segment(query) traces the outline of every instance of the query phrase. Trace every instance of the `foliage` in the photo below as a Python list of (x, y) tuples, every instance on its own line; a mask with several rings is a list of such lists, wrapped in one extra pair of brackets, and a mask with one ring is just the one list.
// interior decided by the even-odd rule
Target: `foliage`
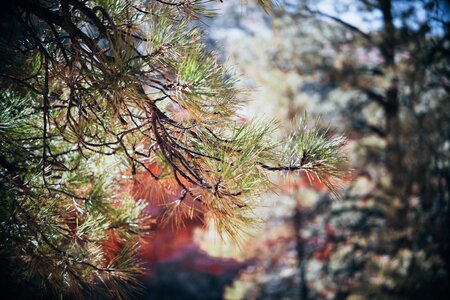
[[(213, 218), (222, 231), (234, 237), (253, 220), (252, 209), (256, 205), (255, 197), (270, 188), (269, 171), (297, 170), (312, 173), (334, 189), (332, 182), (345, 172), (344, 157), (340, 152), (345, 139), (300, 128), (287, 142), (275, 140), (274, 125), (255, 122), (243, 125), (238, 118), (238, 109), (242, 102), (239, 91), (234, 85), (236, 80), (203, 44), (203, 33), (199, 25), (201, 18), (215, 14), (206, 4), (211, 0), (180, 1), (82, 0), (58, 0), (47, 1), (19, 0), (6, 5), (2, 18), (1, 50), (2, 54), (0, 71), (1, 89), (0, 100), (2, 112), (0, 117), (1, 255), (12, 263), (19, 279), (52, 289), (55, 294), (73, 293), (76, 297), (82, 297), (93, 287), (101, 287), (114, 298), (126, 298), (125, 283), (135, 283), (142, 269), (136, 255), (139, 239), (151, 229), (152, 217), (146, 211), (144, 201), (135, 201), (120, 187), (121, 180), (133, 180), (133, 176), (145, 170), (157, 181), (172, 178), (181, 187), (177, 199), (164, 207), (166, 218), (194, 217), (186, 211), (198, 210)], [(161, 166), (157, 173), (152, 170), (152, 163)], [(269, 1), (257, 1), (267, 9)]]

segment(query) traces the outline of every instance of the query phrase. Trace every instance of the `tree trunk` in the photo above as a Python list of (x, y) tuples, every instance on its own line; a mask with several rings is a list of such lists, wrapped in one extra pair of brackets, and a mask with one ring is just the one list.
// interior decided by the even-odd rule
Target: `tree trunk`
[(400, 145), (401, 127), (399, 116), (398, 80), (395, 75), (396, 71), (395, 57), (396, 49), (396, 43), (395, 28), (393, 23), (392, 8), (392, 0), (380, 0), (379, 5), (381, 9), (383, 17), (383, 26), (382, 41), (380, 44), (380, 50), (384, 59), (385, 68), (394, 73), (394, 77), (391, 79), (391, 83), (389, 87), (386, 91), (384, 106), (386, 142), (385, 163), (386, 168), (390, 173), (392, 177), (392, 185), (397, 194), (400, 194), (405, 183), (404, 170), (402, 160), (402, 150)]
[(303, 226), (303, 220), (304, 216), (303, 209), (299, 204), (295, 211), (293, 218), (293, 222), (295, 234), (296, 249), (298, 264), (300, 281), (299, 290), (299, 300), (308, 300), (308, 288), (306, 280), (306, 273), (307, 259), (305, 251), (305, 241), (301, 234), (301, 230)]

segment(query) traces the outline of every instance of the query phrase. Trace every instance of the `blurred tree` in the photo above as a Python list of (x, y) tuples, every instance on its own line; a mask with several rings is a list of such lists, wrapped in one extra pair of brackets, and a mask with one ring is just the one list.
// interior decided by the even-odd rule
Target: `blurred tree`
[[(162, 187), (173, 194), (169, 203), (163, 203), (163, 219), (178, 225), (183, 218), (194, 218), (199, 211), (214, 219), (219, 230), (234, 237), (255, 218), (252, 214), (255, 197), (273, 187), (268, 176), (269, 171), (302, 171), (323, 181), (333, 191), (337, 191), (334, 183), (345, 171), (345, 156), (339, 151), (346, 141), (342, 136), (332, 137), (315, 129), (307, 129), (302, 122), (286, 141), (277, 141), (272, 134), (275, 129), (273, 124), (256, 123), (241, 124), (236, 115), (240, 100), (234, 77), (204, 48), (202, 30), (198, 27), (199, 18), (214, 14), (206, 5), (210, 0), (177, 1), (89, 0), (18, 0), (4, 5), (1, 15), (0, 54), (1, 113), (0, 120), (0, 240), (3, 277), (14, 285), (22, 280), (26, 289), (17, 289), (14, 297), (28, 297), (35, 287), (48, 295), (71, 293), (79, 298), (97, 286), (115, 298), (126, 298), (126, 283), (133, 283), (142, 269), (135, 254), (139, 237), (146, 233), (156, 221), (146, 210), (146, 202), (133, 200), (122, 184), (144, 170)], [(269, 1), (256, 1), (265, 8), (271, 7)]]
[[(298, 90), (318, 98), (321, 113), (329, 106), (330, 118), (337, 117), (352, 131), (350, 135), (357, 143), (355, 161), (360, 170), (360, 176), (344, 197), (346, 201), (334, 204), (331, 210), (322, 211), (319, 215), (295, 212), (293, 224), (303, 224), (296, 232), (300, 235), (309, 233), (307, 240), (299, 239), (306, 244), (297, 246), (303, 257), (316, 266), (321, 265), (320, 284), (310, 283), (313, 288), (325, 285), (331, 289), (327, 292), (315, 290), (309, 295), (325, 297), (352, 297), (384, 299), (436, 299), (448, 295), (449, 254), (449, 196), (450, 168), (449, 143), (450, 129), (449, 82), (450, 66), (448, 60), (450, 53), (448, 8), (445, 1), (411, 1), (377, 0), (341, 1), (286, 1), (274, 20), (274, 30), (283, 38), (273, 60), (276, 67), (286, 72), (294, 70), (304, 79)], [(307, 258), (303, 247), (312, 243), (311, 230), (311, 219), (319, 219), (322, 225), (330, 224), (334, 228), (333, 249), (325, 261), (315, 258), (314, 249)], [(297, 111), (291, 111), (288, 115), (295, 115)]]
[[(305, 26), (286, 30), (306, 40), (297, 39), (289, 54), (282, 50), (276, 56), (276, 63), (283, 69), (295, 68), (300, 74), (308, 75), (314, 72), (320, 76), (314, 85), (326, 87), (320, 96), (324, 99), (331, 98), (330, 91), (339, 89), (345, 92), (353, 92), (343, 109), (351, 112), (352, 129), (364, 134), (371, 132), (382, 138), (386, 142), (384, 160), (387, 169), (392, 175), (394, 189), (399, 195), (410, 190), (413, 180), (408, 180), (421, 175), (405, 176), (405, 173), (423, 173), (423, 168), (416, 165), (429, 166), (431, 158), (414, 159), (423, 149), (408, 146), (412, 144), (429, 145), (423, 131), (433, 132), (434, 128), (428, 129), (425, 120), (435, 108), (445, 104), (448, 96), (448, 63), (446, 57), (449, 51), (448, 38), (448, 18), (443, 1), (377, 1), (373, 1), (337, 1), (325, 12), (320, 10), (322, 1), (312, 1), (286, 2), (289, 9), (280, 11), (279, 19), (285, 19), (284, 23), (292, 25), (305, 21), (319, 25), (317, 29), (308, 34)], [(440, 152), (444, 152), (443, 145), (445, 135), (438, 141)], [(331, 10), (345, 17), (332, 15)], [(376, 110), (377, 106), (382, 110), (380, 115)], [(408, 131), (417, 134), (404, 134)]]

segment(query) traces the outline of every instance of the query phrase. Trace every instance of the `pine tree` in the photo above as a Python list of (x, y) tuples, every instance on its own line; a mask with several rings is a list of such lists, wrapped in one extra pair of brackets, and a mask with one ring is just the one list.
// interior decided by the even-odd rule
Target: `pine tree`
[[(141, 172), (148, 172), (156, 182), (169, 178), (177, 183), (176, 200), (163, 204), (164, 218), (177, 225), (182, 217), (193, 217), (198, 210), (213, 219), (221, 233), (235, 237), (257, 219), (252, 213), (259, 195), (274, 187), (268, 173), (302, 171), (322, 181), (337, 194), (336, 182), (345, 171), (345, 156), (340, 151), (346, 140), (306, 126), (306, 121), (300, 121), (288, 140), (276, 140), (277, 125), (273, 122), (240, 122), (236, 112), (243, 103), (240, 91), (235, 88), (236, 78), (227, 67), (217, 62), (215, 55), (207, 50), (202, 39), (201, 18), (213, 16), (214, 10), (208, 8), (209, 0), (156, 0), (144, 1), (122, 0), (18, 0), (5, 6), (2, 15), (0, 42), (1, 52), (0, 81), (1, 85), (0, 146), (0, 240), (2, 260), (20, 281), (31, 282), (55, 295), (69, 293), (80, 298), (93, 288), (101, 288), (116, 298), (126, 298), (126, 286), (135, 283), (142, 269), (136, 254), (140, 238), (150, 231), (155, 220), (145, 209), (146, 203), (135, 200), (121, 189), (121, 184)], [(269, 1), (257, 1), (266, 9), (270, 8)]]

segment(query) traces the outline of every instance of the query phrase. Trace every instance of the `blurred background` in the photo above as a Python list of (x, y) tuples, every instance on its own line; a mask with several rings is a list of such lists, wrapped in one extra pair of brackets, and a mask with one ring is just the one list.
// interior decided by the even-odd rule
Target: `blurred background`
[(448, 1), (345, 0), (303, 1), (299, 0), (281, 1), (269, 14), (251, 1), (227, 0), (211, 4), (220, 11), (217, 17), (198, 20), (208, 33), (206, 41), (219, 60), (233, 67), (241, 77), (238, 87), (244, 90), (248, 103), (242, 108), (241, 115), (243, 121), (255, 118), (277, 119), (286, 135), (291, 128), (293, 120), (307, 113), (311, 121), (320, 117), (319, 126), (331, 126), (331, 133), (345, 133), (349, 140), (347, 150), (352, 170), (343, 182), (341, 199), (335, 199), (320, 182), (311, 182), (301, 174), (287, 176), (280, 174), (274, 178), (281, 186), (276, 192), (261, 199), (261, 208), (254, 213), (262, 220), (259, 227), (248, 229), (238, 243), (220, 238), (212, 226), (204, 227), (201, 220), (187, 222), (185, 227), (174, 232), (169, 228), (159, 231), (142, 252), (150, 270), (143, 280), (146, 287), (138, 298), (167, 299), (449, 299), (450, 97), (450, 72), (449, 5)]

